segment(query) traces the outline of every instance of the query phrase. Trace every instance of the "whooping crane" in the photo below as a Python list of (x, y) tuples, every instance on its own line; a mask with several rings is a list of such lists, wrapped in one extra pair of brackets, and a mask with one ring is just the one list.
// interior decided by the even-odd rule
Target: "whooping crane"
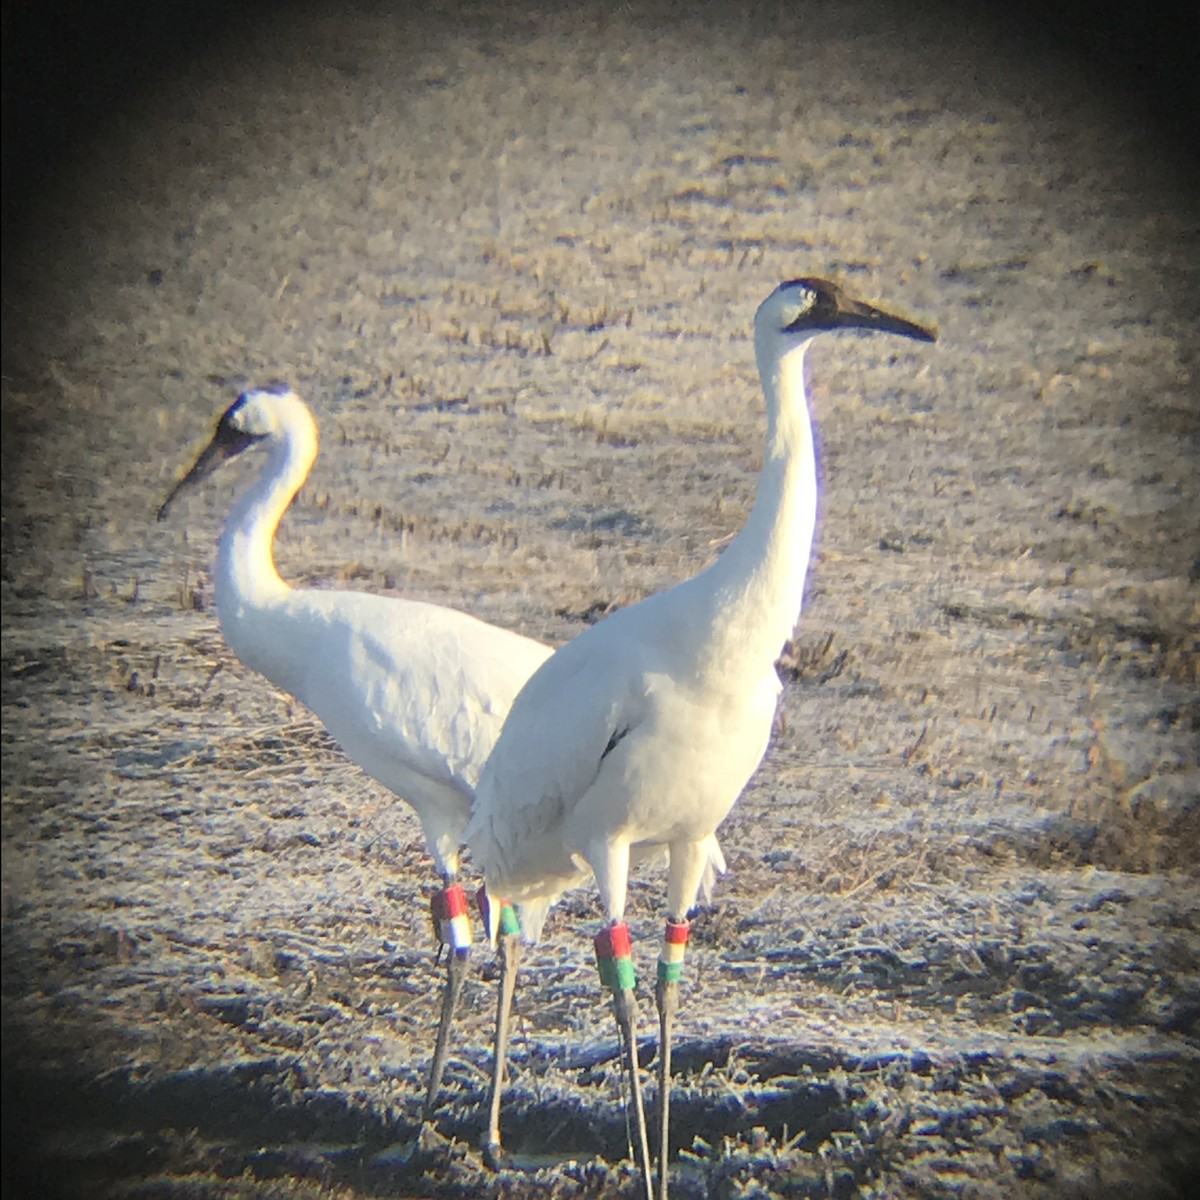
[[(177, 497), (244, 450), (261, 445), (269, 456), (260, 474), (236, 503), (221, 535), (215, 568), (215, 596), (222, 633), (239, 660), (312, 709), (352, 761), (415, 809), (442, 885), (432, 901), (442, 943), (450, 945), (442, 1010), (425, 1108), (429, 1116), (440, 1085), (454, 1010), (466, 971), (471, 935), (465, 896), (457, 880), (460, 850), (477, 779), (515, 694), (551, 650), (540, 643), (449, 608), (410, 600), (356, 592), (291, 587), (277, 573), (272, 547), (280, 521), (310, 471), (318, 451), (317, 425), (305, 402), (285, 383), (245, 390), (220, 418), (211, 442), (165, 500), (157, 516), (162, 520)], [(531, 929), (540, 930), (547, 906), (535, 901), (522, 916)]]
[[(671, 1038), (688, 926), (715, 833), (765, 754), (781, 687), (774, 664), (800, 613), (817, 512), (817, 481), (812, 430), (804, 383), (805, 357), (815, 335), (849, 327), (933, 342), (935, 332), (854, 299), (826, 280), (807, 278), (783, 283), (759, 306), (754, 325), (755, 354), (767, 410), (766, 451), (755, 503), (743, 528), (714, 563), (689, 580), (606, 617), (557, 650), (522, 687), (479, 779), (473, 815), (465, 835), (489, 891), (521, 903), (557, 894), (587, 865), (595, 877), (609, 923), (596, 938), (597, 955), (628, 1047), (636, 1047), (636, 1007), (625, 910), (631, 856), (660, 847), (668, 852), (667, 919), (658, 968), (660, 1145), (659, 1195), (666, 1200)], [(651, 1189), (643, 1120), (640, 1150), (647, 1194)], [(637, 1096), (637, 1050), (627, 1056), (632, 1092)]]

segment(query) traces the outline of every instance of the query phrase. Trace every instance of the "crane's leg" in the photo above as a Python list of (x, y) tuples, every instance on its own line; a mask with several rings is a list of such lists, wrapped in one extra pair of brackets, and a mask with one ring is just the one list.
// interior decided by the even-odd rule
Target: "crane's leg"
[(670, 844), (667, 898), (667, 919), (659, 961), (656, 997), (660, 1020), (659, 1073), (660, 1139), (659, 1200), (666, 1200), (668, 1193), (669, 1124), (673, 1022), (677, 1010), (679, 985), (690, 927), (687, 914), (694, 905), (702, 883), (711, 884), (712, 876), (724, 868), (724, 861), (714, 837), (710, 835), (695, 841), (679, 842)]
[(448, 1054), (450, 1035), (459, 998), (466, 976), (472, 938), (465, 894), (462, 887), (446, 875), (443, 888), (431, 897), (431, 911), (440, 945), (448, 946), (447, 976), (443, 994), (442, 1007), (423, 1114), (427, 1121), (432, 1115), (440, 1088)]
[[(492, 1077), (489, 1094), (488, 1123), (482, 1146), (484, 1160), (489, 1169), (498, 1170), (504, 1161), (500, 1129), (500, 1109), (506, 1069), (508, 1034), (512, 1004), (520, 955), (520, 926), (514, 907), (508, 901), (498, 901), (499, 909), (498, 929), (497, 933), (500, 965)], [(482, 888), (479, 894), (480, 907), (485, 910), (490, 900)]]
[(655, 992), (660, 1022), (658, 1082), (660, 1118), (659, 1200), (668, 1200), (669, 1173), (668, 1169), (671, 1072), (672, 1030), (690, 925), (687, 919), (676, 920), (667, 918), (658, 965), (658, 975)]
[(612, 991), (614, 1008), (624, 1045), (631, 1097), (637, 1129), (639, 1157), (648, 1200), (653, 1200), (651, 1161), (640, 1081), (637, 1041), (637, 1016), (635, 994), (635, 978), (628, 925), (623, 922), (614, 922), (595, 937), (595, 945), (598, 968), (602, 983)]

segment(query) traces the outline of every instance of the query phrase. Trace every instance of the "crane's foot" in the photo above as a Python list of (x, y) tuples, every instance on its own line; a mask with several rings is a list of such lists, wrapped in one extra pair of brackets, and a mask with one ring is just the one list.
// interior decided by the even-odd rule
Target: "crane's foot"
[(481, 1157), (486, 1168), (491, 1171), (496, 1172), (504, 1169), (511, 1162), (511, 1157), (498, 1142), (485, 1141), (481, 1146)]

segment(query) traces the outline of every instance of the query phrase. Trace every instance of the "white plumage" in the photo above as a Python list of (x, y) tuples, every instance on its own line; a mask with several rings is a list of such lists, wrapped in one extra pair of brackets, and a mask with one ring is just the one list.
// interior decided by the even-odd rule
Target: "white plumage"
[[(312, 709), (352, 761), (415, 809), (437, 871), (447, 886), (454, 882), (475, 785), (517, 691), (551, 652), (547, 646), (455, 610), (422, 602), (356, 592), (291, 587), (278, 575), (272, 543), (282, 517), (311, 470), (319, 448), (316, 422), (302, 399), (285, 384), (247, 390), (221, 417), (211, 442), (161, 506), (160, 520), (179, 493), (203, 479), (222, 463), (251, 447), (260, 446), (268, 457), (263, 469), (236, 503), (220, 538), (215, 570), (215, 597), (222, 634), (239, 660)], [(552, 897), (533, 903), (527, 919), (539, 928)], [(451, 996), (438, 1042), (441, 1053), (453, 1006)], [(436, 1060), (429, 1093), (431, 1102), (441, 1070)], [(450, 970), (465, 966), (450, 955)]]
[(160, 509), (160, 520), (179, 493), (243, 450), (260, 444), (269, 456), (263, 470), (235, 504), (220, 539), (213, 581), (221, 632), (238, 659), (311, 708), (350, 758), (415, 809), (439, 874), (454, 876), (476, 783), (516, 693), (551, 650), (540, 643), (449, 608), (416, 601), (357, 592), (291, 587), (278, 575), (272, 544), (280, 521), (310, 471), (319, 449), (316, 422), (304, 401), (284, 384), (245, 391), (221, 418), (212, 442)]
[[(817, 485), (813, 438), (804, 385), (805, 355), (816, 333), (851, 326), (932, 341), (932, 332), (852, 299), (824, 280), (804, 279), (783, 284), (762, 303), (755, 318), (755, 353), (767, 407), (766, 451), (756, 499), (746, 524), (716, 562), (696, 576), (602, 620), (565, 645), (538, 668), (517, 697), (478, 785), (474, 813), (465, 835), (490, 891), (527, 903), (557, 893), (586, 866), (594, 873), (605, 909), (615, 928), (623, 920), (631, 859), (664, 847), (669, 855), (668, 918), (682, 928), (696, 899), (717, 829), (765, 754), (780, 688), (774, 664), (799, 615), (816, 519)], [(666, 1195), (666, 1121), (664, 1116), (660, 1189)], [(669, 1016), (663, 1016), (664, 1059), (669, 1065)], [(663, 1013), (663, 982), (657, 991)]]

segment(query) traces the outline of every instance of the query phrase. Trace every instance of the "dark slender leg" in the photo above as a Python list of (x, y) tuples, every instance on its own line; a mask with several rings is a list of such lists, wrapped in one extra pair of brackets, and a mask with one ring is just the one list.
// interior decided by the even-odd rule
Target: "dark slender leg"
[(423, 1113), (425, 1121), (431, 1119), (440, 1089), (447, 1059), (453, 1022), (462, 988), (469, 967), (469, 951), (451, 951), (448, 955), (446, 980), (444, 985), (442, 1007), (433, 1059), (431, 1064), (426, 1098)]
[(675, 921), (668, 918), (658, 965), (658, 979), (656, 985), (656, 999), (660, 1021), (658, 1084), (659, 1092), (660, 1124), (659, 1200), (668, 1200), (669, 1186), (669, 1134), (671, 1087), (671, 1061), (673, 1021), (678, 1003), (678, 990), (689, 929), (688, 920)]
[(500, 967), (492, 1076), (489, 1098), (488, 1123), (482, 1147), (485, 1164), (493, 1170), (499, 1169), (503, 1161), (503, 1155), (500, 1128), (500, 1110), (506, 1071), (508, 1034), (512, 1004), (520, 956), (519, 924), (512, 906), (502, 900), (498, 940)]
[(440, 943), (449, 946), (446, 983), (444, 987), (442, 1007), (423, 1114), (426, 1121), (432, 1116), (440, 1089), (447, 1059), (454, 1016), (467, 972), (471, 937), (465, 894), (460, 886), (447, 879), (443, 890), (435, 893), (431, 900), (431, 909)]
[(602, 982), (612, 991), (614, 1010), (624, 1043), (627, 1073), (637, 1129), (638, 1151), (647, 1200), (653, 1200), (652, 1167), (640, 1080), (637, 1041), (637, 1013), (629, 928), (623, 921), (612, 925), (598, 934), (595, 940), (598, 968)]

